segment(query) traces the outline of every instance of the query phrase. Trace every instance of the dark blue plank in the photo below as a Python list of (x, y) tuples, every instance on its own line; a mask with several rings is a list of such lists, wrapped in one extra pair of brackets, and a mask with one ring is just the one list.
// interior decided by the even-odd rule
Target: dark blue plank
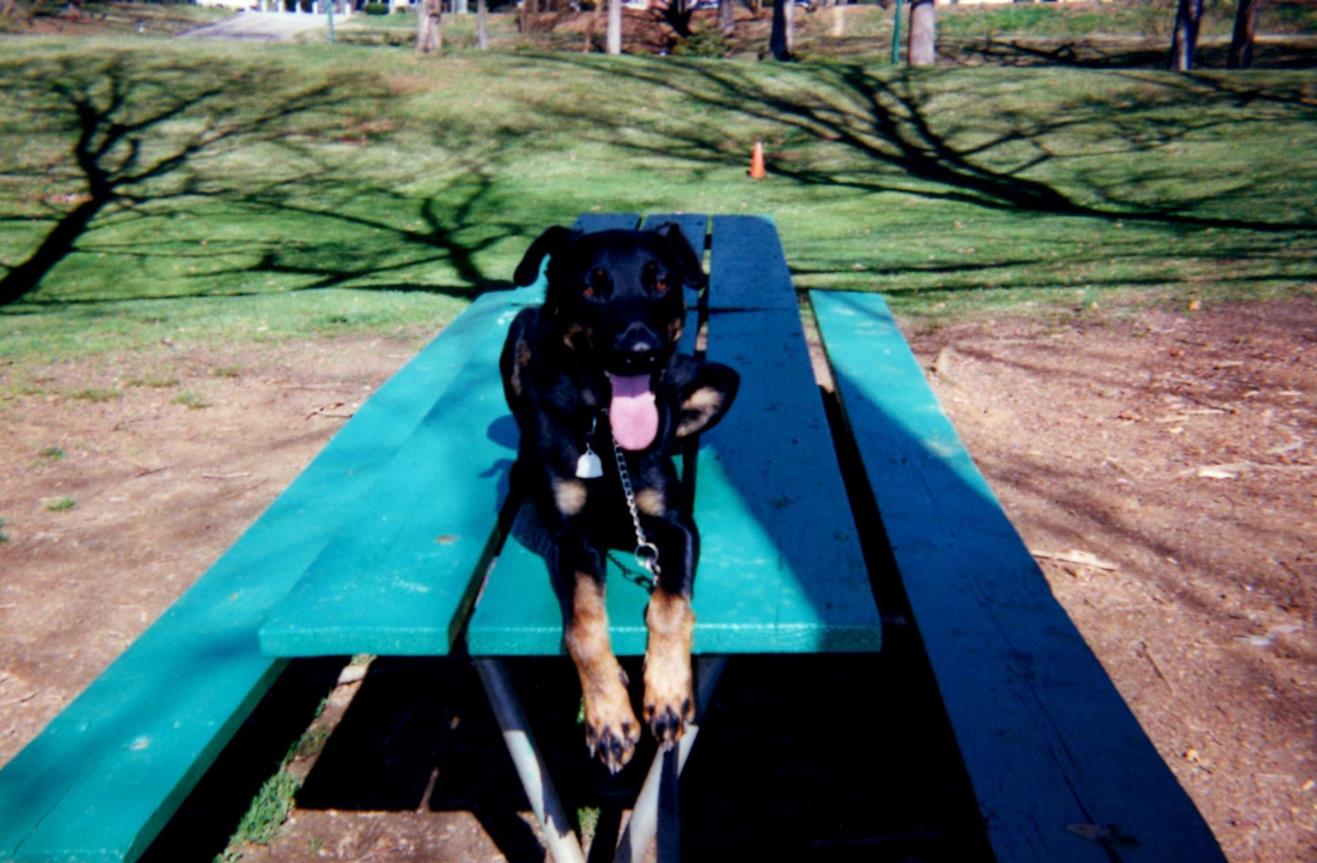
[(709, 222), (709, 218), (706, 214), (675, 213), (671, 214), (653, 214), (645, 218), (643, 228), (653, 228), (666, 223), (676, 224), (699, 257), (704, 258)]
[(626, 213), (586, 213), (579, 216), (575, 223), (575, 227), (579, 230), (588, 233), (620, 229), (628, 230), (637, 228), (640, 223), (641, 218), (638, 214)]
[(710, 309), (715, 310), (756, 309), (798, 309), (799, 305), (791, 280), (790, 274), (775, 226), (764, 216), (728, 216), (716, 215), (712, 218), (710, 283), (718, 288), (710, 293)]
[[(942, 411), (881, 298), (875, 294), (810, 293), (849, 426), (855, 436), (912, 609), (999, 861), (1148, 861), (1152, 863), (1219, 861), (1224, 858), (1207, 825), (1161, 758), (1064, 611)], [(1115, 838), (1104, 845), (1076, 834), (1089, 829), (1108, 829)]]

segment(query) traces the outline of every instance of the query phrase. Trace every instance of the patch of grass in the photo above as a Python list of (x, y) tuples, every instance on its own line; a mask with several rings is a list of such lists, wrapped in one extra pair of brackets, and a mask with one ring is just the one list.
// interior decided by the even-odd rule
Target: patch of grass
[(601, 812), (600, 808), (593, 806), (585, 806), (577, 808), (577, 817), (582, 844), (586, 847), (590, 846), (597, 831)]
[(235, 366), (220, 366), (212, 369), (211, 374), (215, 377), (229, 379), (237, 379), (241, 377), (244, 371), (243, 367)]
[(9, 541), (9, 538), (4, 529), (6, 523), (4, 519), (0, 517), (0, 544), (3, 544)]
[(104, 403), (120, 399), (124, 396), (120, 390), (109, 388), (83, 388), (72, 392), (68, 397), (74, 400), (85, 401), (93, 403)]
[(207, 408), (213, 406), (211, 402), (203, 396), (190, 390), (187, 390), (180, 393), (171, 399), (171, 403), (183, 406), (192, 410), (198, 410)]
[(65, 453), (63, 449), (57, 446), (48, 446), (40, 450), (38, 454), (43, 460), (52, 462), (61, 460), (65, 457)]
[(140, 387), (154, 389), (166, 389), (174, 387), (178, 385), (179, 381), (176, 377), (168, 376), (147, 376), (143, 377), (136, 377), (130, 378), (124, 381), (125, 385), (131, 387)]
[(280, 770), (263, 784), (235, 831), (233, 842), (240, 843), (267, 844), (275, 837), (291, 811), (295, 794), (299, 787), (296, 779), (284, 770)]
[(48, 501), (46, 505), (46, 509), (51, 512), (65, 512), (73, 510), (77, 507), (77, 502), (73, 497), (63, 496)]
[[(243, 857), (244, 846), (269, 843), (276, 837), (295, 805), (295, 795), (300, 790), (301, 782), (292, 770), (295, 761), (312, 757), (320, 752), (330, 736), (331, 730), (314, 722), (296, 742), (290, 746), (275, 773), (263, 783), (231, 837), (225, 850), (215, 858), (215, 863), (238, 863)], [(319, 719), (328, 701), (322, 699), (315, 713), (315, 719)]]

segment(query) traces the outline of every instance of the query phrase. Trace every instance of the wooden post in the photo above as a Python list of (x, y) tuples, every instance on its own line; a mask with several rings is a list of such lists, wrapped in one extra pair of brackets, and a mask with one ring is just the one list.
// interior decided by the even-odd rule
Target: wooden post
[(478, 0), (477, 9), (477, 36), (478, 48), (481, 50), (487, 50), (488, 46), (487, 23), (487, 0)]

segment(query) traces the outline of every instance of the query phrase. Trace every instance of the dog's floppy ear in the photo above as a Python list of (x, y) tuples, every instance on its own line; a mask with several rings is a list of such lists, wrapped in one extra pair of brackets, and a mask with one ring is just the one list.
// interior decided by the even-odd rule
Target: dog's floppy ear
[(539, 278), (542, 263), (545, 257), (557, 254), (581, 236), (579, 231), (559, 226), (551, 226), (533, 241), (515, 270), (514, 281), (516, 285), (523, 287), (533, 284)]
[(664, 239), (681, 268), (684, 284), (697, 291), (702, 291), (707, 283), (701, 262), (701, 256), (692, 246), (676, 223), (669, 222), (659, 225), (655, 230)]

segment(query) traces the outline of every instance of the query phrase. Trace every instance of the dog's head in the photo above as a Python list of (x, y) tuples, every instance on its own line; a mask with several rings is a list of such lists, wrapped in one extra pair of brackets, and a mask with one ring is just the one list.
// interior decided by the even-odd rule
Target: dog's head
[(539, 275), (544, 258), (548, 257), (545, 309), (554, 332), (580, 365), (607, 376), (610, 389), (609, 414), (616, 440), (626, 449), (643, 449), (652, 443), (659, 425), (654, 395), (658, 378), (676, 351), (686, 318), (685, 289), (701, 289), (706, 281), (698, 257), (676, 225), (666, 224), (650, 231), (619, 230), (587, 233), (552, 226), (533, 242), (514, 274), (517, 285), (531, 285)]
[(705, 282), (699, 259), (676, 225), (666, 224), (654, 230), (636, 231), (617, 230), (586, 234), (562, 227), (551, 227), (534, 241), (515, 272), (517, 285), (534, 283), (545, 255), (549, 257), (545, 308), (568, 347), (587, 355), (581, 358), (610, 375), (631, 376), (651, 373), (664, 366), (675, 350), (685, 321), (685, 288), (699, 289)]

